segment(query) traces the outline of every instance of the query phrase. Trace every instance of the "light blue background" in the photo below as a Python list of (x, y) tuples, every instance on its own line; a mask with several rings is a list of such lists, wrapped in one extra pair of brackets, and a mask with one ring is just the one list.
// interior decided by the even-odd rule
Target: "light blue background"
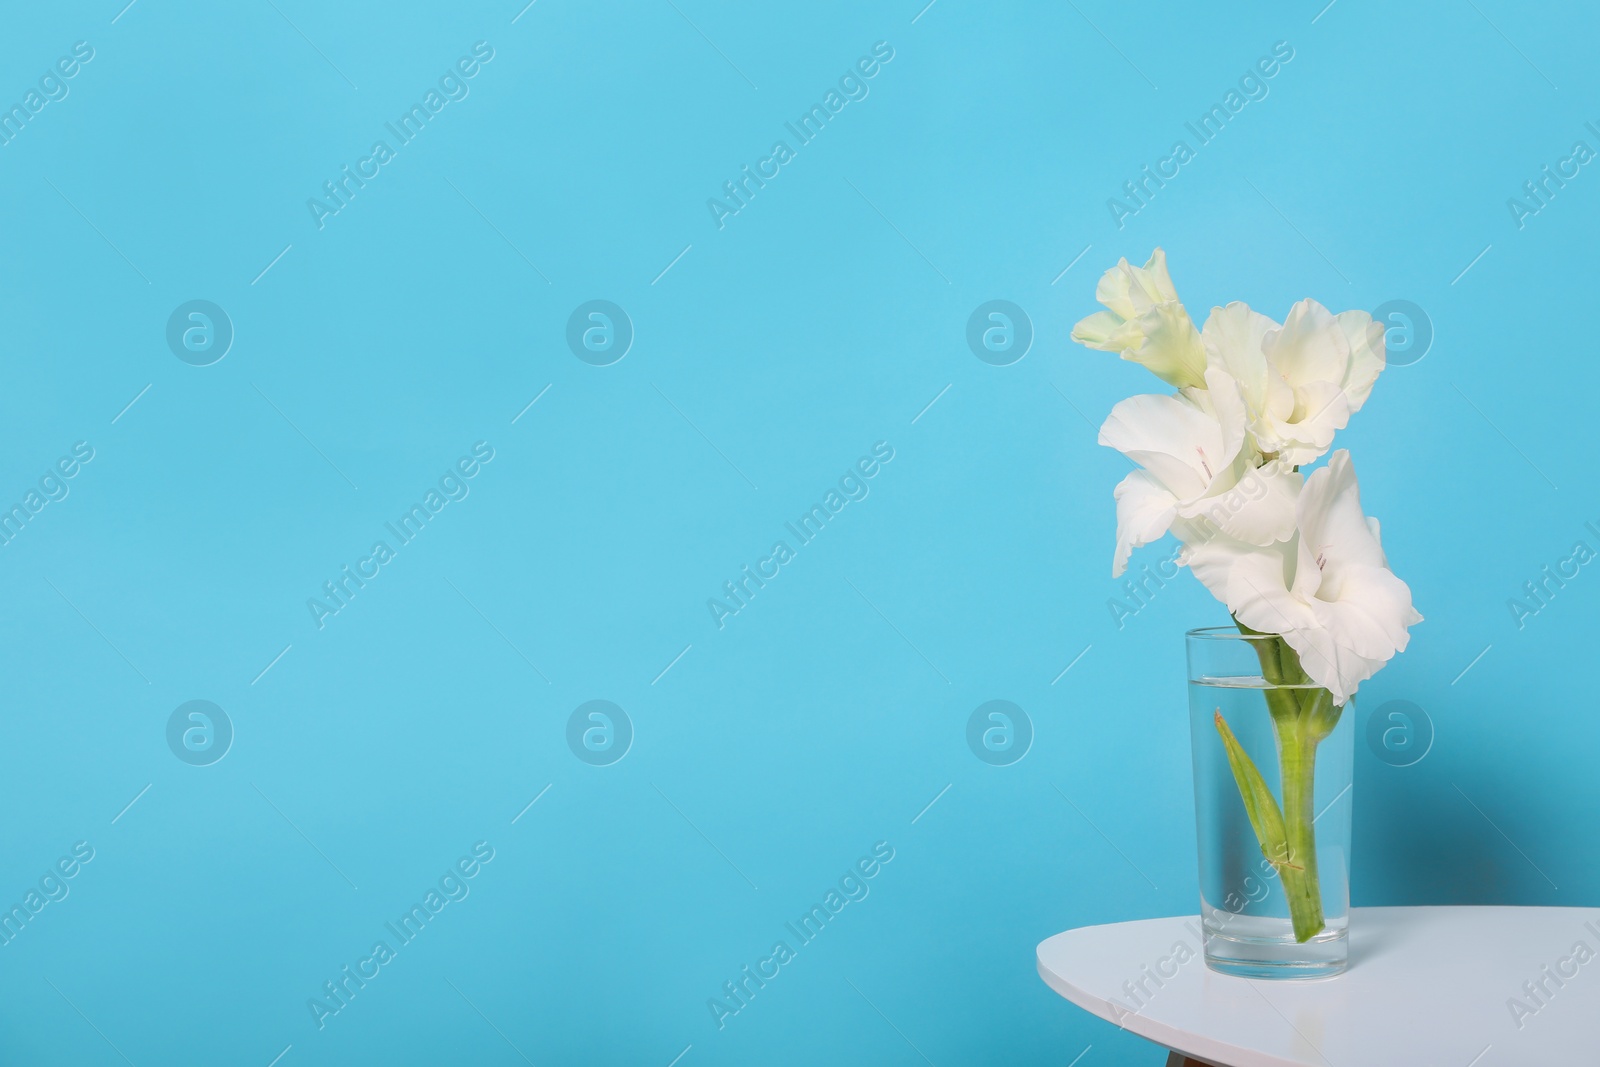
[[(1343, 310), (1413, 300), (1437, 331), (1426, 359), (1389, 370), (1342, 441), (1427, 623), (1360, 696), (1362, 721), (1391, 698), (1422, 706), (1437, 734), (1425, 760), (1397, 769), (1357, 741), (1354, 902), (1600, 904), (1592, 663), (1598, 578), (1584, 570), (1519, 631), (1506, 603), (1600, 521), (1593, 455), (1595, 242), (1600, 176), (1587, 167), (1519, 230), (1505, 203), (1600, 120), (1593, 14), (1574, 2), (1529, 10), (1500, 0), (1216, 5), (830, 3), (755, 7), (688, 0), (418, 5), (78, 1), (11, 9), (0, 37), (0, 101), (11, 104), (80, 39), (96, 55), (1, 153), (0, 497), (9, 508), (78, 440), (96, 456), (0, 555), (5, 655), (0, 898), (15, 902), (77, 840), (94, 858), (0, 955), (0, 1059), (13, 1064), (392, 1063), (779, 1064), (1156, 1064), (1162, 1054), (1056, 998), (1034, 975), (1035, 942), (1068, 928), (1196, 908), (1182, 631), (1226, 619), (1186, 574), (1118, 629), (1108, 608), (1117, 456), (1095, 446), (1094, 422), (1150, 378), (1066, 338), (1105, 266), (1164, 245), (1190, 311), (1238, 298), (1279, 317), (1302, 295)], [(470, 889), (320, 1031), (305, 1005), (478, 840), (496, 849)], [(706, 1005), (879, 840), (896, 850), (870, 888), (720, 1031)], [(720, 631), (705, 605), (879, 440), (895, 454), (856, 501)], [(496, 458), (321, 631), (305, 603), (481, 439)], [(705, 204), (880, 40), (895, 50), (869, 87), (720, 231)], [(305, 206), (480, 39), (495, 59), (323, 229)], [(1121, 230), (1105, 204), (1281, 40), (1295, 58)], [(564, 741), (568, 715), (591, 698), (619, 703), (637, 732), (627, 757), (606, 768), (580, 763)], [(1022, 305), (1036, 333), (1025, 359), (1001, 368), (977, 360), (963, 338), (971, 310), (993, 298)], [(565, 346), (568, 314), (596, 297), (626, 308), (637, 336), (622, 362), (594, 368)], [(220, 363), (194, 368), (166, 348), (167, 316), (191, 298), (225, 307), (237, 336)], [(193, 768), (166, 747), (167, 716), (192, 698), (223, 706), (237, 734), (222, 762)], [(966, 748), (967, 716), (991, 698), (1024, 707), (1037, 735), (1020, 763), (990, 767)]]

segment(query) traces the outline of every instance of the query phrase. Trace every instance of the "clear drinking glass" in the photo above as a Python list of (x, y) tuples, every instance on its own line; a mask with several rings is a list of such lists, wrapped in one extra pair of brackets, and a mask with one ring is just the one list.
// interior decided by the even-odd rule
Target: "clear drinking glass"
[(1214, 971), (1256, 978), (1316, 978), (1338, 974), (1347, 967), (1354, 700), (1335, 708), (1328, 692), (1309, 683), (1296, 655), (1275, 635), (1246, 633), (1222, 627), (1193, 630), (1186, 634), (1201, 906), (1206, 962)]

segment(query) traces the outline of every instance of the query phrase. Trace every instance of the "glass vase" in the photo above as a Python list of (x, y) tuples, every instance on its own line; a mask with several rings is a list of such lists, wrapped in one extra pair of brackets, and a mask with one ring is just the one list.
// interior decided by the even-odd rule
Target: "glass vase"
[(1294, 651), (1278, 636), (1220, 627), (1192, 630), (1186, 635), (1202, 925), (1206, 965), (1222, 973), (1266, 979), (1320, 978), (1340, 974), (1347, 966), (1354, 703), (1335, 706), (1328, 691), (1311, 684)]

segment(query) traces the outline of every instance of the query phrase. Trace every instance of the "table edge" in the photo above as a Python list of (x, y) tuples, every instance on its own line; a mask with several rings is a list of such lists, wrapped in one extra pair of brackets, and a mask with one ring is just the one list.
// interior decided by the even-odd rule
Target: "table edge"
[[(1243, 1067), (1308, 1067), (1308, 1061), (1289, 1060), (1270, 1052), (1228, 1044), (1213, 1038), (1178, 1029), (1075, 987), (1047, 967), (1042, 955), (1046, 946), (1057, 939), (1082, 931), (1138, 924), (1192, 920), (1198, 916), (1183, 914), (1088, 925), (1058, 932), (1038, 943), (1035, 950), (1036, 970), (1047, 987), (1073, 1005), (1126, 1032), (1184, 1054)], [(1392, 905), (1352, 908), (1352, 920), (1362, 913), (1390, 912), (1479, 910), (1561, 912), (1600, 914), (1600, 908), (1578, 905), (1452, 905)]]

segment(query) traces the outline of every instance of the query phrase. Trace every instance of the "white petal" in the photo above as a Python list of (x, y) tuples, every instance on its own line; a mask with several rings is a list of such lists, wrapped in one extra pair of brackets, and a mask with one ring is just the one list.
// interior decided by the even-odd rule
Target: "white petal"
[(1198, 331), (1182, 305), (1175, 300), (1153, 305), (1128, 323), (1130, 327), (1136, 326), (1140, 343), (1127, 345), (1122, 351), (1122, 358), (1142, 365), (1178, 389), (1198, 385), (1204, 380), (1205, 356)]
[(1341, 703), (1409, 642), (1407, 627), (1421, 621), (1407, 585), (1389, 570), (1374, 525), (1362, 512), (1355, 473), (1346, 450), (1337, 450), (1327, 465), (1306, 480), (1297, 509), (1301, 559), (1293, 590), (1315, 617), (1315, 624), (1283, 635), (1302, 655), (1302, 664), (1314, 681), (1333, 692), (1336, 703)]
[(1134, 267), (1124, 258), (1104, 274), (1097, 285), (1096, 300), (1125, 319), (1135, 318), (1157, 304), (1179, 300), (1169, 274), (1164, 251), (1157, 247), (1143, 268)]
[[(1378, 519), (1369, 515), (1366, 520), (1368, 527), (1372, 534), (1374, 541), (1378, 542), (1380, 553), (1382, 552), (1381, 531), (1381, 527)], [(1386, 554), (1383, 559), (1383, 565), (1388, 566)]]
[(1146, 282), (1153, 299), (1160, 301), (1176, 301), (1178, 297), (1168, 270), (1165, 252), (1162, 248), (1156, 246), (1144, 268)]
[(1268, 388), (1268, 366), (1262, 345), (1266, 335), (1280, 326), (1268, 317), (1252, 310), (1243, 302), (1233, 302), (1224, 307), (1213, 308), (1201, 332), (1202, 341), (1207, 357), (1208, 367), (1224, 370), (1238, 382), (1252, 421), (1266, 411)]
[(1168, 274), (1164, 252), (1158, 247), (1143, 268), (1131, 266), (1125, 258), (1103, 275), (1097, 284), (1096, 297), (1108, 310), (1090, 315), (1076, 323), (1072, 333), (1073, 339), (1089, 347), (1119, 353), (1123, 359), (1141, 364), (1178, 389), (1193, 388), (1202, 385), (1206, 359), (1199, 333), (1185, 311)]
[(1278, 633), (1314, 622), (1309, 606), (1293, 597), (1287, 586), (1287, 570), (1293, 546), (1286, 542), (1263, 548), (1252, 546), (1219, 533), (1205, 541), (1186, 545), (1180, 561), (1189, 566), (1199, 580), (1244, 624), (1261, 632)]
[(1329, 690), (1335, 705), (1343, 706), (1356, 691), (1359, 684), (1383, 666), (1386, 660), (1369, 660), (1340, 645), (1334, 631), (1318, 626), (1312, 626), (1284, 632), (1282, 637), (1297, 653), (1302, 667), (1314, 683)]
[(1223, 433), (1215, 418), (1174, 396), (1143, 394), (1118, 402), (1101, 428), (1098, 443), (1118, 450), (1145, 468), (1180, 500), (1187, 500), (1203, 494), (1219, 470), (1232, 459), (1223, 455)]
[(1375, 322), (1366, 311), (1345, 311), (1336, 316), (1338, 326), (1345, 335), (1350, 348), (1350, 362), (1344, 382), (1344, 388), (1349, 397), (1349, 409), (1353, 414), (1363, 406), (1377, 378), (1386, 365), (1385, 340), (1386, 334), (1382, 324)]
[(1138, 313), (1131, 298), (1130, 292), (1133, 281), (1133, 269), (1124, 257), (1118, 263), (1103, 274), (1096, 287), (1096, 300), (1121, 318), (1128, 319), (1136, 317)]
[(1223, 455), (1227, 457), (1226, 462), (1231, 463), (1243, 446), (1247, 428), (1246, 404), (1237, 381), (1221, 368), (1207, 368), (1204, 372), (1205, 389), (1193, 391), (1200, 399), (1194, 401), (1214, 416), (1221, 428)]
[(1203, 516), (1232, 538), (1260, 548), (1293, 538), (1296, 528), (1296, 506), (1304, 476), (1282, 462), (1272, 462), (1260, 468), (1247, 468), (1234, 487), (1179, 509), (1185, 517)]
[(1306, 465), (1321, 457), (1332, 443), (1337, 432), (1348, 424), (1351, 412), (1348, 395), (1341, 386), (1328, 382), (1309, 382), (1295, 388), (1293, 421), (1277, 423), (1280, 442), (1277, 454), (1293, 465)]
[(1269, 334), (1263, 342), (1267, 360), (1272, 369), (1296, 387), (1309, 382), (1329, 382), (1343, 384), (1350, 357), (1349, 341), (1332, 314), (1318, 302), (1306, 298), (1293, 306), (1282, 328)]
[(1338, 643), (1359, 655), (1383, 663), (1407, 646), (1409, 638), (1407, 626), (1421, 620), (1412, 605), (1411, 593), (1405, 582), (1383, 567), (1357, 567), (1348, 570), (1339, 598), (1314, 598), (1310, 605), (1320, 625), (1333, 632)]
[(1338, 581), (1341, 568), (1352, 564), (1385, 567), (1385, 557), (1362, 509), (1356, 475), (1347, 450), (1339, 449), (1331, 455), (1328, 465), (1312, 473), (1306, 481), (1298, 502), (1297, 521), (1303, 538), (1320, 562), (1324, 582)]
[(1149, 543), (1165, 535), (1175, 515), (1176, 497), (1147, 471), (1134, 471), (1120, 482), (1114, 492), (1117, 515), (1117, 542), (1112, 577), (1120, 577), (1124, 572), (1132, 549)]
[(1112, 340), (1124, 321), (1121, 316), (1109, 311), (1098, 311), (1079, 321), (1073, 328), (1071, 334), (1072, 340), (1091, 348), (1106, 351), (1120, 351), (1120, 346), (1114, 346)]
[(1291, 590), (1297, 598), (1307, 603), (1316, 596), (1322, 584), (1322, 573), (1320, 564), (1313, 549), (1302, 531), (1297, 530), (1293, 571), (1290, 581)]

